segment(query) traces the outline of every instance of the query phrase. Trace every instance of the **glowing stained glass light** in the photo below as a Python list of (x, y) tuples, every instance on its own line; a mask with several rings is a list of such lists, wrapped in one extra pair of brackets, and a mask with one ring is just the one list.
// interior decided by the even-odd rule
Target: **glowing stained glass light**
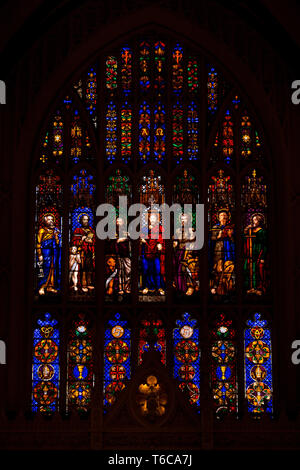
[(234, 130), (232, 118), (228, 109), (225, 114), (225, 117), (223, 122), (222, 131), (222, 153), (224, 158), (224, 162), (228, 164), (232, 162), (232, 159), (234, 151)]
[(83, 98), (83, 87), (81, 78), (80, 80), (73, 85), (74, 89), (78, 94), (81, 99)]
[(199, 409), (200, 405), (200, 359), (199, 336), (199, 330), (196, 326), (197, 322), (191, 319), (189, 314), (185, 313), (182, 320), (177, 320), (178, 327), (174, 329), (173, 335), (174, 347), (174, 377), (179, 380), (179, 389), (188, 391), (190, 403)]
[(199, 150), (198, 139), (198, 121), (199, 123), (197, 105), (193, 102), (188, 106), (187, 123), (187, 148), (188, 158), (190, 161), (194, 161), (198, 159)]
[(159, 41), (155, 43), (154, 47), (155, 75), (154, 88), (160, 93), (164, 91), (166, 85), (165, 72), (165, 45), (163, 42)]
[(271, 333), (269, 328), (267, 328), (267, 321), (263, 320), (260, 313), (254, 313), (254, 320), (248, 320), (247, 325), (249, 326), (245, 330), (245, 394), (248, 404), (248, 411), (256, 416), (260, 416), (264, 413), (272, 413), (273, 406), (272, 363), (272, 356)]
[(56, 157), (56, 163), (59, 163), (63, 154), (64, 149), (63, 136), (63, 120), (60, 111), (57, 111), (54, 118), (53, 125), (52, 133), (53, 143), (53, 150), (52, 152), (54, 157)]
[(238, 95), (235, 95), (232, 101), (232, 105), (233, 104), (235, 109), (238, 109), (240, 103), (240, 99)]
[(145, 102), (140, 105), (139, 128), (139, 150), (140, 160), (145, 163), (149, 162), (150, 156), (150, 109), (149, 105)]
[(38, 411), (46, 414), (50, 414), (58, 410), (59, 386), (60, 375), (59, 362), (59, 343), (60, 345), (59, 331), (57, 327), (57, 320), (51, 318), (51, 314), (45, 313), (44, 320), (40, 319), (36, 322), (38, 326), (34, 329), (33, 340), (33, 355), (32, 378), (32, 411), (36, 412)]
[(257, 130), (255, 130), (255, 143), (256, 147), (260, 147), (261, 146), (260, 139), (259, 135)]
[(195, 93), (198, 89), (199, 84), (198, 83), (198, 64), (196, 59), (192, 57), (189, 57), (187, 67), (187, 71), (188, 91), (191, 93)]
[(165, 109), (164, 104), (158, 103), (155, 109), (154, 114), (154, 153), (155, 159), (159, 164), (164, 160), (165, 156), (166, 131), (165, 126)]
[(127, 164), (131, 160), (132, 146), (132, 110), (131, 105), (126, 101), (122, 107), (121, 114), (121, 157), (123, 162)]
[(208, 92), (208, 110), (210, 114), (214, 114), (218, 108), (218, 74), (216, 71), (214, 67), (210, 67), (208, 73), (208, 80), (207, 84)]
[(112, 91), (116, 89), (117, 87), (117, 73), (118, 65), (116, 57), (112, 56), (109, 56), (106, 61), (106, 87), (107, 89)]
[(139, 60), (140, 64), (140, 84), (141, 90), (142, 92), (146, 92), (149, 90), (150, 86), (150, 45), (148, 42), (144, 41), (140, 43), (140, 56)]
[(251, 139), (252, 127), (251, 122), (249, 117), (246, 113), (242, 116), (241, 123), (240, 131), (241, 145), (241, 155), (245, 160), (250, 158), (252, 154), (252, 137)]
[(174, 49), (172, 55), (173, 62), (172, 71), (172, 79), (173, 91), (177, 94), (178, 94), (182, 91), (183, 87), (183, 48), (178, 44), (177, 44)]
[(160, 352), (161, 356), (161, 362), (166, 366), (166, 343), (165, 328), (164, 328), (161, 320), (156, 319), (154, 320), (142, 320), (141, 324), (139, 336), (138, 357), (138, 364), (140, 365), (143, 361), (143, 357), (145, 352), (149, 350), (151, 342), (154, 346), (154, 349)]
[(237, 410), (238, 398), (237, 387), (236, 364), (237, 354), (235, 342), (235, 330), (233, 329), (231, 320), (226, 320), (222, 313), (216, 322), (212, 332), (211, 361), (211, 383), (215, 413), (219, 417), (227, 413), (236, 412)]
[(62, 197), (63, 195), (60, 177), (51, 170), (47, 170), (45, 173), (40, 175), (39, 182), (36, 187), (36, 237), (35, 254), (36, 282), (37, 294), (40, 296), (57, 296), (61, 288), (61, 246), (62, 232)]
[(49, 132), (48, 130), (45, 134), (45, 136), (42, 145), (40, 160), (40, 162), (44, 164), (48, 162), (49, 154)]
[(104, 406), (107, 407), (115, 403), (119, 392), (125, 388), (127, 379), (130, 379), (131, 373), (131, 337), (130, 330), (127, 325), (127, 321), (121, 319), (120, 314), (116, 313), (114, 319), (109, 320), (107, 328), (105, 332), (104, 353)]
[(91, 333), (88, 320), (85, 320), (83, 315), (80, 316), (73, 324), (69, 337), (67, 358), (68, 366), (67, 399), (67, 408), (73, 407), (80, 411), (87, 411), (90, 407), (93, 382), (93, 357), (92, 350)]
[(117, 114), (116, 105), (112, 101), (107, 105), (106, 122), (106, 157), (109, 163), (111, 163), (116, 159), (117, 149)]
[(82, 129), (80, 121), (79, 114), (77, 110), (75, 110), (74, 114), (74, 118), (71, 124), (71, 152), (70, 150), (71, 157), (74, 163), (78, 163), (80, 160), (82, 156)]
[(121, 81), (123, 90), (125, 94), (129, 93), (131, 89), (132, 79), (132, 53), (130, 48), (126, 46), (122, 48), (121, 53)]
[(173, 107), (173, 125), (172, 123), (173, 131), (172, 145), (173, 149), (173, 155), (176, 162), (178, 165), (183, 159), (183, 109), (181, 104), (178, 101)]
[(96, 113), (97, 97), (97, 78), (95, 68), (91, 68), (88, 72), (87, 76), (86, 89), (85, 97), (86, 103), (86, 108), (92, 119), (94, 126), (97, 127), (97, 117)]

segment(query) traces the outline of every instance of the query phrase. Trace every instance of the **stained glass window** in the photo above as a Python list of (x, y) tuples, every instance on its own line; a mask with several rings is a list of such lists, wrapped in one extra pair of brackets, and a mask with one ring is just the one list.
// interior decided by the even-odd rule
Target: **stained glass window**
[(172, 58), (173, 56), (173, 74), (172, 79), (173, 91), (178, 94), (182, 91), (183, 87), (184, 78), (183, 75), (184, 74), (183, 69), (183, 48), (178, 44), (174, 47)]
[(127, 219), (120, 211), (120, 197), (127, 197), (127, 206), (130, 204), (132, 195), (131, 185), (128, 176), (124, 174), (119, 168), (115, 173), (110, 176), (106, 188), (106, 202), (113, 205), (116, 209), (116, 239), (105, 240), (105, 297), (106, 301), (120, 301), (127, 300), (131, 292), (131, 255), (132, 247), (131, 240), (129, 239), (127, 230), (125, 226)]
[(62, 221), (62, 186), (60, 177), (50, 170), (45, 173), (40, 175), (38, 184), (36, 187), (36, 221), (35, 259), (36, 277), (36, 295), (40, 297), (45, 296), (55, 296), (60, 293), (61, 287), (61, 243)]
[(149, 351), (150, 347), (155, 348), (153, 349), (160, 352), (161, 362), (166, 366), (166, 336), (165, 329), (161, 320), (159, 319), (149, 319), (145, 320), (142, 320), (139, 332), (138, 355), (138, 366), (143, 362), (145, 352)]
[(50, 314), (46, 313), (43, 319), (38, 319), (37, 324), (33, 334), (33, 354), (32, 377), (32, 410), (36, 413), (38, 411), (46, 414), (50, 414), (58, 410), (60, 374), (59, 357), (60, 338), (57, 319), (52, 319)]
[(86, 172), (86, 170), (82, 170), (79, 174), (74, 175), (71, 187), (70, 227), (69, 264), (69, 286), (72, 297), (79, 300), (95, 295), (95, 255), (96, 235), (94, 227), (95, 191), (94, 177)]
[(126, 101), (122, 107), (121, 116), (121, 156), (122, 160), (126, 165), (131, 160), (132, 148), (132, 108), (131, 104)]
[(209, 232), (209, 272), (210, 278), (209, 285), (209, 289), (212, 296), (219, 297), (230, 296), (233, 292), (235, 288), (235, 229), (233, 217), (234, 216), (235, 200), (232, 181), (231, 177), (225, 174), (224, 170), (220, 169), (215, 176), (211, 177), (208, 189)]
[(53, 148), (52, 152), (55, 162), (57, 163), (61, 162), (64, 150), (63, 126), (63, 120), (60, 111), (58, 110), (54, 118), (53, 123), (52, 136)]
[(197, 61), (198, 60), (193, 57), (189, 57), (187, 66), (188, 82), (188, 91), (191, 93), (195, 93), (198, 89), (199, 84), (198, 83), (198, 65)]
[(214, 114), (218, 108), (218, 74), (214, 67), (209, 67), (208, 74), (208, 80), (207, 84), (208, 92), (208, 109), (211, 114)]
[(191, 213), (180, 212), (179, 228), (176, 229), (173, 239), (173, 285), (177, 299), (184, 295), (189, 297), (198, 294), (200, 290), (200, 271), (199, 250), (196, 250), (194, 245), (196, 238), (195, 232), (196, 220), (196, 215), (195, 206), (198, 202), (199, 196), (199, 188), (194, 175), (188, 170), (184, 170), (183, 174), (177, 176), (175, 182), (173, 190), (173, 203), (187, 204), (191, 204)]
[(143, 176), (140, 188), (140, 203), (144, 204), (145, 208), (142, 214), (142, 234), (139, 245), (139, 301), (161, 301), (165, 300), (166, 279), (165, 274), (165, 241), (163, 237), (163, 230), (160, 205), (165, 202), (165, 190), (161, 180), (161, 176), (156, 174), (154, 170), (150, 170), (147, 174)]
[(90, 408), (91, 400), (91, 394), (94, 380), (93, 363), (93, 350), (90, 323), (83, 314), (80, 314), (77, 319), (73, 321), (72, 327), (69, 333), (69, 337), (67, 355), (68, 370), (67, 393), (67, 409), (74, 408), (80, 411), (86, 411)]
[(231, 163), (232, 161), (233, 156), (234, 152), (234, 126), (232, 118), (229, 110), (227, 110), (225, 114), (225, 115), (222, 127), (222, 150), (223, 158), (225, 163)]
[(130, 48), (128, 47), (123, 47), (121, 51), (122, 64), (121, 69), (121, 74), (122, 86), (124, 93), (128, 94), (129, 93), (131, 89), (132, 77), (132, 53)]
[(242, 117), (241, 120), (240, 136), (241, 140), (241, 154), (242, 158), (246, 159), (246, 160), (251, 158), (252, 152), (252, 125), (249, 117), (246, 112)]
[(231, 86), (225, 79), (223, 75), (220, 71), (216, 66), (211, 64), (207, 64), (207, 109), (208, 113), (207, 118), (207, 125), (210, 126), (212, 122), (217, 116), (217, 112), (220, 108), (223, 103), (225, 98), (230, 90)]
[(174, 329), (173, 335), (174, 345), (174, 376), (179, 382), (179, 388), (188, 392), (190, 403), (198, 408), (198, 412), (200, 408), (200, 359), (199, 336), (199, 331), (196, 320), (191, 319), (189, 314), (185, 313), (176, 323), (178, 327)]
[(154, 114), (154, 156), (157, 163), (161, 163), (165, 158), (166, 138), (165, 117), (165, 106), (160, 103), (158, 103), (155, 109)]
[(49, 156), (49, 132), (48, 130), (45, 134), (45, 136), (42, 145), (41, 151), (40, 162), (44, 164), (48, 162)]
[(140, 84), (141, 90), (142, 92), (146, 92), (149, 90), (150, 86), (150, 73), (149, 75), (150, 69), (150, 45), (147, 41), (143, 41), (140, 45)]
[(149, 162), (150, 156), (150, 109), (149, 105), (145, 102), (143, 102), (140, 107), (139, 126), (139, 153), (141, 161), (145, 163)]
[(199, 123), (198, 114), (198, 109), (196, 104), (193, 102), (188, 106), (187, 125), (187, 148), (188, 158), (190, 161), (194, 161), (198, 159), (199, 150), (198, 139), (198, 121)]
[(82, 139), (83, 137), (82, 132), (82, 128), (80, 120), (78, 111), (76, 110), (74, 113), (74, 118), (71, 125), (71, 156), (73, 163), (77, 163), (81, 160), (82, 156), (82, 149), (83, 143)]
[(112, 90), (113, 90), (118, 87), (117, 86), (117, 75), (118, 65), (117, 60), (115, 57), (111, 56), (107, 58), (106, 63), (106, 85), (107, 89)]
[(243, 259), (244, 287), (247, 294), (252, 295), (261, 296), (267, 293), (269, 286), (269, 255), (267, 225), (267, 208), (268, 204), (267, 197), (267, 187), (263, 176), (259, 176), (256, 169), (253, 169), (251, 174), (247, 175), (242, 186), (241, 204), (243, 211)]
[(97, 116), (96, 112), (97, 98), (97, 79), (96, 75), (95, 66), (88, 71), (88, 73), (86, 85), (86, 97), (85, 95), (86, 103), (86, 108), (92, 119), (92, 121), (95, 127), (97, 127)]
[[(40, 306), (56, 305), (66, 318), (70, 312), (73, 324), (63, 343), (66, 349), (61, 402), (69, 409), (88, 410), (91, 403), (91, 391), (96, 371), (96, 351), (91, 349), (92, 329), (87, 317), (79, 316), (78, 312), (97, 309), (101, 321), (103, 308), (124, 309), (130, 305), (129, 321), (138, 317), (141, 305), (145, 311), (136, 333), (136, 348), (132, 356), (142, 368), (151, 347), (160, 351), (162, 364), (167, 364), (166, 349), (167, 340), (174, 348), (168, 359), (181, 388), (188, 391), (190, 401), (198, 412), (200, 400), (200, 350), (198, 325), (185, 311), (197, 305), (201, 320), (209, 305), (227, 304), (234, 312), (263, 302), (265, 307), (270, 306), (271, 293), (270, 276), (271, 246), (269, 242), (270, 220), (271, 171), (266, 160), (267, 147), (262, 125), (238, 87), (227, 82), (225, 69), (205, 55), (192, 50), (188, 45), (150, 34), (120, 45), (101, 56), (79, 76), (74, 77), (69, 89), (63, 90), (63, 99), (54, 104), (54, 112), (46, 121), (38, 148), (38, 165), (35, 183), (34, 309), (40, 313)], [(238, 413), (238, 395), (245, 385), (242, 377), (236, 377), (240, 367), (237, 354), (242, 320), (226, 314), (211, 315), (210, 334), (205, 340), (203, 374), (210, 373), (210, 389), (203, 392), (210, 395), (215, 416)], [(131, 377), (131, 337), (127, 322), (117, 313), (106, 329), (103, 355), (104, 367), (104, 409), (108, 409)], [(114, 205), (116, 218), (115, 238), (96, 242), (96, 207), (103, 202)], [(204, 202), (208, 217), (204, 229), (207, 236), (202, 250), (196, 250), (196, 205)], [(271, 383), (263, 380), (264, 370), (257, 369), (257, 378), (247, 382), (248, 402), (257, 408), (254, 397), (260, 400), (262, 383), (271, 389)], [(125, 213), (133, 203), (142, 204), (140, 232), (137, 240), (132, 240), (128, 232), (132, 217)], [(171, 214), (171, 234), (166, 240), (161, 205), (165, 203), (181, 205), (180, 212)], [(139, 382), (151, 390), (163, 382), (154, 371)], [(48, 401), (54, 396), (52, 382), (44, 377), (45, 390), (39, 385)], [(173, 332), (175, 302), (181, 318)], [(160, 309), (155, 317), (147, 315), (158, 302)], [(78, 344), (78, 354), (71, 353), (71, 344)], [(127, 198), (123, 211), (118, 197)], [(182, 209), (182, 204), (190, 204), (191, 209)], [(48, 364), (44, 375), (51, 373)], [(43, 409), (36, 400), (36, 409)], [(103, 122), (96, 123), (100, 115)]]
[(182, 161), (184, 156), (183, 147), (183, 142), (184, 138), (183, 131), (183, 109), (181, 104), (177, 100), (177, 103), (173, 105), (173, 155), (176, 162), (178, 165)]
[(156, 90), (161, 94), (164, 90), (166, 86), (165, 72), (165, 60), (166, 62), (165, 53), (165, 44), (161, 41), (157, 41), (154, 46), (155, 54), (155, 81), (154, 86)]
[(121, 316), (117, 313), (113, 319), (109, 320), (105, 331), (104, 354), (104, 406), (107, 410), (107, 407), (115, 403), (119, 392), (125, 388), (127, 382), (131, 376), (131, 333), (126, 320), (121, 320)]
[(248, 404), (248, 411), (258, 416), (266, 412), (271, 414), (273, 410), (273, 402), (272, 356), (272, 351), (271, 334), (270, 330), (267, 326), (267, 321), (263, 319), (261, 313), (254, 313), (254, 319), (246, 321), (248, 328), (245, 329), (245, 394)]
[(106, 119), (106, 156), (109, 163), (111, 163), (116, 159), (117, 151), (117, 115), (116, 106), (112, 100), (107, 106)]
[(228, 413), (237, 412), (238, 400), (237, 369), (236, 368), (237, 359), (236, 336), (236, 332), (232, 325), (232, 320), (227, 320), (224, 314), (220, 314), (214, 324), (212, 329), (211, 358), (211, 385), (215, 412), (218, 418)]

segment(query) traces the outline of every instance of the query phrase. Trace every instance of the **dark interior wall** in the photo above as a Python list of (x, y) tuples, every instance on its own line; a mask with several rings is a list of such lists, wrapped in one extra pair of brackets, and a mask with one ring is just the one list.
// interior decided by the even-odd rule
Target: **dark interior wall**
[[(300, 328), (297, 302), (299, 263), (296, 222), (299, 211), (299, 189), (297, 169), (299, 116), (298, 107), (291, 104), (291, 81), (300, 77), (299, 67), (295, 58), (299, 52), (299, 37), (295, 28), (294, 19), (299, 7), (291, 1), (291, 13), (282, 15), (280, 2), (247, 2), (231, 2), (230, 6), (218, 1), (194, 2), (99, 1), (19, 2), (13, 5), (7, 2), (2, 7), (3, 28), (0, 32), (2, 77), (7, 83), (7, 104), (0, 109), (1, 196), (3, 249), (0, 255), (1, 298), (0, 337), (7, 342), (7, 366), (0, 366), (0, 393), (2, 409), (0, 428), (8, 447), (35, 445), (38, 426), (46, 426), (54, 433), (42, 443), (45, 448), (47, 439), (55, 447), (59, 441), (53, 431), (60, 429), (65, 433), (62, 446), (69, 447), (78, 441), (84, 447), (101, 446), (101, 421), (95, 409), (91, 420), (80, 424), (80, 432), (73, 436), (68, 425), (57, 420), (48, 425), (43, 422), (29, 423), (23, 415), (28, 406), (28, 395), (21, 392), (28, 381), (28, 351), (31, 332), (31, 315), (29, 310), (28, 251), (32, 234), (29, 215), (30, 200), (29, 185), (39, 136), (55, 100), (62, 95), (71, 77), (77, 77), (97, 53), (133, 34), (148, 28), (183, 38), (197, 49), (202, 50), (219, 63), (222, 70), (238, 84), (260, 118), (269, 144), (268, 150), (274, 178), (274, 244), (276, 253), (274, 279), (274, 321), (277, 346), (274, 362), (277, 368), (277, 406), (279, 417), (276, 423), (262, 422), (259, 428), (265, 435), (265, 442), (276, 445), (287, 432), (285, 446), (297, 443), (298, 421), (287, 421), (297, 417), (300, 389), (297, 393), (297, 368), (290, 361), (291, 344), (300, 334)], [(231, 447), (243, 447), (250, 436), (240, 430), (246, 427), (233, 422), (215, 425), (208, 416), (195, 439), (195, 446), (222, 447), (227, 438)], [(127, 445), (134, 447), (135, 438), (128, 438)], [(255, 426), (247, 422), (250, 435)], [(175, 438), (165, 436), (166, 444)], [(18, 440), (14, 432), (19, 429)]]

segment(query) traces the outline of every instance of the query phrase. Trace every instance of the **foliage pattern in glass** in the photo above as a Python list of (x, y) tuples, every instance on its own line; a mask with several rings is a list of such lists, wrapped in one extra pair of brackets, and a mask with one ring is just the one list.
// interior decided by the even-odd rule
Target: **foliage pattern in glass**
[(32, 411), (36, 412), (38, 411), (46, 414), (50, 414), (58, 410), (58, 406), (60, 373), (59, 362), (59, 353), (60, 339), (59, 330), (57, 327), (57, 320), (52, 318), (50, 314), (46, 313), (43, 319), (37, 319), (37, 326), (34, 330), (33, 337), (33, 354), (32, 377)]
[(263, 319), (261, 313), (254, 313), (254, 320), (248, 320), (247, 323), (248, 328), (245, 329), (245, 348), (244, 352), (245, 356), (245, 394), (248, 404), (248, 411), (253, 414), (259, 416), (264, 413), (272, 413), (273, 408), (272, 361), (272, 356), (271, 333), (269, 328), (267, 328), (267, 321)]

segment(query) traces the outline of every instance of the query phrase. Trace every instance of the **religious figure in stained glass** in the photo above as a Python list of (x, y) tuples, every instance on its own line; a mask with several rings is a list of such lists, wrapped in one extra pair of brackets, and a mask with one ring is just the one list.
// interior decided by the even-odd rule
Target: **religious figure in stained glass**
[(210, 237), (213, 256), (213, 261), (212, 276), (210, 286), (211, 293), (214, 294), (224, 295), (232, 291), (234, 284), (234, 280), (233, 275), (235, 260), (234, 233), (234, 227), (230, 220), (230, 212), (222, 208), (218, 213), (218, 221), (212, 228), (212, 232)]
[(117, 293), (120, 297), (131, 293), (131, 244), (127, 234), (124, 236), (119, 236), (121, 227), (124, 223), (124, 219), (121, 217), (116, 218), (117, 234), (115, 239), (109, 241), (109, 250), (112, 254), (107, 256), (106, 264), (107, 270), (107, 277), (105, 286), (107, 295), (112, 296)]
[(264, 227), (264, 214), (256, 213), (251, 216), (251, 222), (244, 230), (244, 234), (245, 240), (244, 244), (245, 262), (244, 266), (245, 276), (245, 281), (247, 288), (247, 294), (253, 294), (262, 295), (266, 290), (266, 277), (265, 262), (267, 251), (267, 241), (266, 230)]
[(229, 176), (226, 177), (223, 170), (219, 170), (218, 175), (211, 178), (212, 182), (209, 186), (209, 202), (210, 228), (209, 246), (210, 276), (210, 291), (212, 295), (219, 295), (221, 296), (228, 295), (234, 290), (235, 284), (235, 229), (232, 220), (231, 212), (234, 206), (234, 201), (231, 180)]
[(159, 205), (164, 202), (164, 187), (161, 183), (161, 177), (156, 175), (153, 170), (150, 170), (149, 175), (143, 177), (143, 182), (141, 186), (140, 199), (141, 203), (145, 205), (146, 209), (142, 215), (143, 220), (142, 227), (142, 235), (140, 239), (140, 272), (139, 287), (141, 295), (140, 300), (148, 301), (157, 300), (164, 300), (166, 280), (165, 279), (165, 241), (163, 238), (163, 230)]
[(95, 230), (91, 227), (89, 214), (84, 213), (79, 216), (78, 225), (73, 232), (71, 240), (70, 268), (71, 288), (77, 291), (79, 286), (84, 293), (95, 289), (94, 283), (95, 259), (95, 238), (96, 240)]
[(96, 234), (94, 229), (93, 198), (95, 187), (92, 175), (88, 175), (86, 171), (82, 170), (79, 175), (73, 176), (73, 183), (71, 187), (72, 203), (70, 237), (69, 270), (69, 283), (72, 294), (93, 294), (95, 287), (95, 254)]
[(38, 286), (40, 295), (45, 295), (46, 291), (52, 293), (56, 294), (60, 287), (61, 249), (60, 244), (60, 231), (55, 225), (56, 220), (55, 213), (48, 212), (44, 215), (38, 232), (36, 249), (37, 251), (39, 269), (39, 281)]
[(254, 168), (251, 175), (246, 177), (246, 183), (242, 187), (242, 206), (245, 212), (244, 217), (245, 227), (243, 231), (244, 237), (244, 266), (243, 264), (245, 290), (247, 294), (260, 296), (266, 293), (268, 288), (268, 241), (266, 225), (267, 191), (267, 187), (264, 183), (263, 177), (259, 177)]
[(61, 218), (60, 214), (62, 190), (59, 177), (53, 174), (51, 170), (44, 175), (40, 175), (40, 181), (36, 189), (37, 219), (36, 255), (37, 275), (37, 288), (39, 296), (50, 295), (56, 295), (60, 291), (61, 285)]

